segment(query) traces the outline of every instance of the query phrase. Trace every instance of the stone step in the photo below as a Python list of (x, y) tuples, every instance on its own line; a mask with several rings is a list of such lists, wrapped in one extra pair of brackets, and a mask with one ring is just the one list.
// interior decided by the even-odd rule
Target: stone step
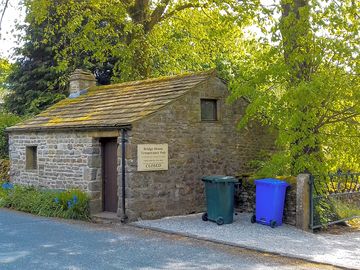
[(121, 219), (116, 213), (110, 212), (98, 212), (100, 213), (93, 214), (91, 217), (92, 221), (96, 223), (102, 224), (106, 224), (121, 223)]

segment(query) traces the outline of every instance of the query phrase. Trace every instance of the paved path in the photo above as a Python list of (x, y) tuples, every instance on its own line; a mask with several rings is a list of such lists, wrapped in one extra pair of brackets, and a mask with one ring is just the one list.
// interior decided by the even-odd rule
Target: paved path
[(308, 233), (297, 229), (292, 226), (284, 225), (273, 229), (268, 226), (250, 223), (251, 214), (240, 214), (235, 216), (234, 223), (226, 225), (219, 226), (212, 222), (203, 222), (200, 214), (186, 216), (172, 217), (156, 220), (135, 222), (135, 225), (158, 230), (170, 232), (193, 237), (200, 239), (206, 239), (218, 242), (252, 249), (262, 251), (275, 253), (322, 263), (326, 263), (349, 268), (360, 269), (360, 232), (348, 233), (341, 235), (319, 234)]
[(74, 222), (36, 217), (22, 213), (6, 210), (0, 208), (0, 270), (40, 270), (63, 269), (76, 270), (89, 269), (93, 270), (100, 269), (135, 269), (141, 270), (164, 269), (220, 269), (224, 270), (241, 269), (334, 269), (327, 266), (311, 264), (302, 261), (285, 259), (267, 254), (263, 255), (256, 252), (214, 244), (182, 237), (178, 237), (122, 225), (98, 225), (81, 222)]

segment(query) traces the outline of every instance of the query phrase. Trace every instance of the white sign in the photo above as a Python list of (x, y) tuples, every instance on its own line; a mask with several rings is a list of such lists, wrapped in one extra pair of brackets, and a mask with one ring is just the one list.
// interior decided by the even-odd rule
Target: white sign
[(137, 157), (138, 171), (151, 171), (168, 170), (168, 144), (139, 144), (137, 147)]

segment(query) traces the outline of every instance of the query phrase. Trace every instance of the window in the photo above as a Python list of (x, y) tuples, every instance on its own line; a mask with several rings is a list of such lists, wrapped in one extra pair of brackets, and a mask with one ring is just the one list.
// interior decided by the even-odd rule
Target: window
[(26, 169), (29, 170), (33, 170), (37, 169), (37, 146), (27, 146), (26, 149)]
[(201, 120), (204, 121), (216, 121), (218, 120), (217, 109), (217, 100), (215, 99), (201, 99)]

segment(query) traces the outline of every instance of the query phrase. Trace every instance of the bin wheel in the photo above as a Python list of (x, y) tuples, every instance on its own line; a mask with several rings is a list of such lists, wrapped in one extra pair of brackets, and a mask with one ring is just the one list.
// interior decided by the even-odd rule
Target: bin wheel
[(256, 221), (256, 215), (254, 215), (256, 214), (252, 215), (251, 219), (251, 223), (255, 223)]
[(202, 218), (203, 221), (208, 221), (208, 215), (205, 211), (205, 213), (203, 213)]
[(275, 228), (276, 226), (276, 221), (272, 220), (270, 222), (270, 226), (271, 228)]
[(219, 217), (219, 219), (218, 217), (216, 221), (217, 225), (223, 225), (224, 223), (224, 221), (222, 217)]

